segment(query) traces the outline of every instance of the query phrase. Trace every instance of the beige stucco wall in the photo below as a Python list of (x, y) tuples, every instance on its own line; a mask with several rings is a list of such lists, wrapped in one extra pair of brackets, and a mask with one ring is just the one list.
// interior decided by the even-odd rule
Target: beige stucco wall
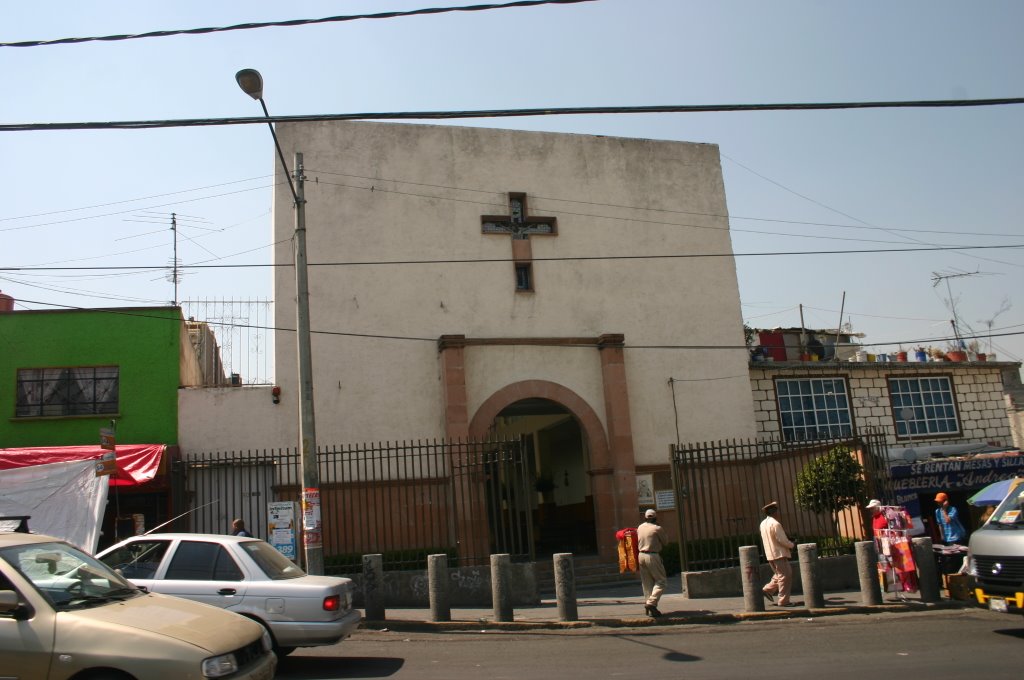
[[(1014, 442), (1003, 394), (1002, 371), (1008, 368), (1016, 370), (1020, 365), (1005, 363), (953, 363), (949, 362), (893, 363), (842, 362), (837, 364), (793, 363), (769, 363), (750, 364), (750, 381), (759, 435), (778, 435), (780, 429), (774, 378), (804, 378), (841, 377), (846, 378), (855, 427), (859, 429), (871, 428), (885, 433), (889, 446), (914, 446), (954, 444), (958, 442), (985, 442), (1003, 446), (1013, 446)], [(960, 435), (948, 437), (896, 439), (888, 385), (888, 377), (930, 376), (930, 375), (951, 377), (961, 429)]]
[[(556, 337), (624, 333), (636, 463), (664, 462), (677, 425), (668, 378), (676, 378), (682, 440), (753, 436), (754, 429), (735, 267), (732, 257), (550, 261), (543, 258), (716, 253), (731, 253), (718, 148), (713, 145), (460, 127), (358, 123), (279, 124), (278, 135), (290, 165), (296, 150), (304, 154), (312, 329), (316, 331), (420, 338), (408, 340), (313, 334), (313, 357), (318, 441), (328, 443), (444, 436), (444, 415), (436, 338), (447, 333), (472, 337)], [(554, 380), (577, 392), (603, 418), (604, 408), (598, 352), (592, 348), (488, 347), (467, 349), (467, 384), (470, 412), (502, 386), (527, 379)], [(527, 193), (529, 214), (558, 217), (558, 236), (531, 236), (536, 293), (515, 293), (510, 236), (481, 234), (481, 214), (508, 214), (508, 191)], [(277, 263), (291, 263), (294, 219), (290, 193), (279, 172), (274, 215)], [(295, 328), (294, 281), (291, 269), (278, 268), (275, 280), (276, 326)], [(295, 341), (292, 333), (279, 333), (276, 342), (276, 376), (286, 396), (295, 393)], [(320, 266), (316, 264), (467, 259), (475, 262)], [(665, 345), (733, 346), (735, 350), (629, 349)]]
[(286, 400), (282, 394), (281, 403), (274, 405), (270, 386), (245, 386), (241, 387), (205, 387), (178, 389), (179, 434), (178, 441), (182, 453), (253, 450), (296, 446), (297, 432), (296, 402), (294, 398)]

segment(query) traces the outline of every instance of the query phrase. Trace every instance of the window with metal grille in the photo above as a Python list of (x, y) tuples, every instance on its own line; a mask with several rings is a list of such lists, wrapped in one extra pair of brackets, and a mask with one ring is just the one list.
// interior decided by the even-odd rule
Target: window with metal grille
[(889, 378), (889, 385), (892, 410), (897, 438), (910, 438), (923, 435), (953, 435), (961, 433), (951, 382), (948, 377), (936, 377), (904, 378)]
[(843, 378), (809, 378), (805, 379), (776, 379), (776, 392), (782, 432), (785, 441), (797, 441), (850, 435), (852, 431), (852, 420), (846, 383)]
[(17, 373), (16, 400), (16, 417), (67, 416), (117, 413), (119, 409), (119, 368), (115, 366), (95, 367), (19, 369)]
[(532, 280), (532, 268), (530, 264), (524, 264), (518, 263), (515, 266), (516, 282), (516, 290), (521, 291), (533, 291)]

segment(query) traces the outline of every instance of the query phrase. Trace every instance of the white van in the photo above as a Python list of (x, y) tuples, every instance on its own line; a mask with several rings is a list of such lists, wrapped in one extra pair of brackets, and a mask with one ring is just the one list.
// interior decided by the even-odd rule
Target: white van
[(1015, 487), (1003, 501), (998, 505), (986, 524), (972, 533), (969, 543), (969, 571), (976, 578), (975, 597), (979, 603), (994, 611), (1024, 614), (1024, 484)]

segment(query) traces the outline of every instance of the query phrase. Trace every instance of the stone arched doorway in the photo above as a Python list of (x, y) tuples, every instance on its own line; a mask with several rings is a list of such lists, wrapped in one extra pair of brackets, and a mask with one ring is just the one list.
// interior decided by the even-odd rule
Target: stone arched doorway
[(501, 389), (484, 402), (473, 417), (469, 427), (471, 437), (497, 436), (521, 436), (525, 438), (535, 485), (532, 497), (532, 511), (534, 548), (538, 558), (557, 552), (572, 552), (576, 554), (597, 554), (599, 550), (598, 532), (610, 509), (599, 502), (605, 496), (599, 492), (604, 481), (608, 452), (607, 439), (600, 421), (590, 406), (571, 390), (547, 381), (523, 381)]

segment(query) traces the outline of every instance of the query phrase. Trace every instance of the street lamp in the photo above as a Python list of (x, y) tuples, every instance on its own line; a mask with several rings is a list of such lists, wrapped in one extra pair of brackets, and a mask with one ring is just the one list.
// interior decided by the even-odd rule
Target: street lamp
[(313, 393), (306, 242), (303, 162), (301, 153), (295, 152), (295, 183), (289, 172), (263, 97), (263, 78), (255, 69), (244, 69), (236, 73), (236, 81), (243, 91), (261, 104), (271, 132), (277, 152), (294, 200), (295, 227), (294, 236), (294, 263), (296, 286), (296, 321), (299, 382), (299, 431), (302, 480), (303, 548), (307, 573), (318, 575), (324, 574), (319, 472), (317, 454)]

